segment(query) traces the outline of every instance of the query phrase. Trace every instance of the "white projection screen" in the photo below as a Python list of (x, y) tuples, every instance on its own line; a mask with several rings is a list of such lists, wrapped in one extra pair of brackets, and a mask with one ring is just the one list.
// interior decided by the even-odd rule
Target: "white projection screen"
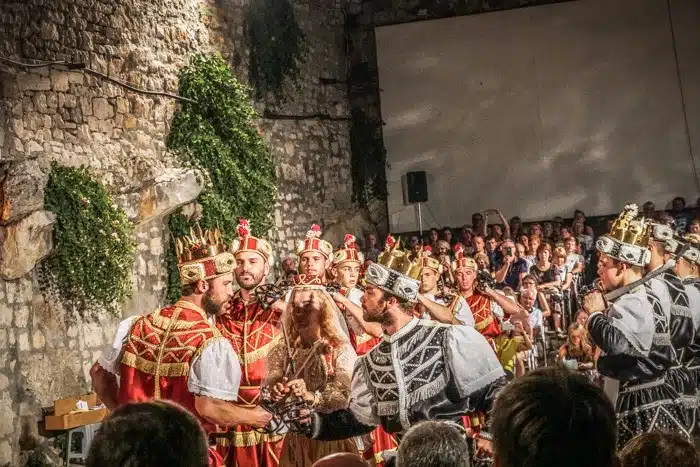
[(559, 215), (570, 218), (577, 207), (594, 216), (616, 213), (628, 202), (654, 201), (659, 209), (666, 207), (674, 196), (685, 196), (690, 206), (700, 194), (697, 186), (700, 151), (700, 3), (695, 0), (576, 0), (571, 2), (376, 28), (384, 140), (387, 150), (390, 230), (394, 232), (418, 231), (417, 208), (404, 202), (405, 172), (427, 170), (429, 201), (423, 204), (423, 226), (459, 226), (470, 222), (471, 213), (488, 208), (500, 208), (506, 217), (519, 215), (526, 220), (540, 220)]

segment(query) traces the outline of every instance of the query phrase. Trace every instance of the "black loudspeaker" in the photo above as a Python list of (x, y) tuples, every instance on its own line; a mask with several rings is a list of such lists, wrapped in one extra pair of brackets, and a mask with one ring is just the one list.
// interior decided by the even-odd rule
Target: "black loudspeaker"
[(409, 203), (423, 203), (428, 201), (427, 180), (426, 171), (415, 171), (411, 172), (407, 172), (406, 176), (407, 186), (407, 198)]

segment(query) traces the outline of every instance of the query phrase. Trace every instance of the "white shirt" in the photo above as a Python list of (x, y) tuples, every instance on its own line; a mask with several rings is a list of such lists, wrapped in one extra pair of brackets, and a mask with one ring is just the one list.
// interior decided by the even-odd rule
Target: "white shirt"
[[(475, 327), (475, 320), (468, 304), (464, 298), (460, 296), (457, 300), (453, 311), (455, 317), (460, 324), (472, 327)], [(425, 297), (434, 302), (447, 307), (451, 306), (451, 302), (447, 303), (443, 298), (437, 298), (432, 294), (424, 294)], [(433, 319), (428, 312), (424, 312), (422, 318), (423, 319)]]
[[(191, 361), (188, 380), (188, 390), (197, 395), (228, 401), (233, 401), (237, 400), (241, 377), (241, 369), (239, 360), (230, 342), (224, 336), (216, 339)], [(119, 376), (123, 348), (132, 325), (139, 316), (133, 316), (120, 322), (112, 344), (107, 345), (98, 360), (99, 364), (106, 370), (115, 375)]]

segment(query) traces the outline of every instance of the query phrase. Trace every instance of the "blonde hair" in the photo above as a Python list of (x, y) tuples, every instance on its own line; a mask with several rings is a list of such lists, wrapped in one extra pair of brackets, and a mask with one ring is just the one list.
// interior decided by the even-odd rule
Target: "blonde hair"
[[(326, 294), (319, 290), (311, 290), (312, 297), (317, 297), (321, 303), (320, 328), (321, 337), (327, 340), (332, 347), (337, 347), (345, 342), (336, 326), (337, 321), (334, 310)], [(285, 329), (289, 339), (292, 344), (296, 341), (299, 336), (293, 321), (292, 313), (286, 313), (284, 321)]]
[[(574, 323), (568, 328), (567, 339), (567, 350), (570, 357), (575, 357), (592, 356), (593, 352), (593, 348), (589, 341), (587, 329), (582, 324)], [(578, 346), (575, 346), (572, 341), (572, 334), (576, 331), (580, 331), (580, 342)]]
[(478, 253), (476, 254), (475, 254), (473, 260), (474, 258), (475, 262), (478, 262), (480, 259), (485, 260), (487, 265), (490, 265), (489, 256), (484, 253)]
[(565, 248), (561, 246), (558, 246), (554, 249), (553, 254), (553, 258), (561, 257), (566, 258), (567, 254)]

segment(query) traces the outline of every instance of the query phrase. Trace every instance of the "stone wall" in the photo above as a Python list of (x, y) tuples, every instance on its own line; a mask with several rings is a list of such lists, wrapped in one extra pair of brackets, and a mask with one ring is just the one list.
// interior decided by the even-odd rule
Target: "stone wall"
[[(148, 312), (164, 304), (166, 280), (164, 256), (168, 239), (167, 214), (197, 198), (202, 188), (202, 179), (167, 151), (165, 142), (177, 103), (169, 98), (136, 93), (87, 72), (56, 67), (24, 68), (0, 61), (0, 239), (0, 413), (0, 465), (23, 465), (29, 451), (47, 443), (42, 427), (42, 407), (50, 407), (54, 399), (89, 391), (89, 368), (113, 334), (119, 319), (99, 313), (97, 321), (81, 321), (57, 303), (46, 302), (39, 289), (36, 263), (51, 253), (53, 215), (43, 209), (44, 188), (52, 159), (67, 167), (84, 165), (103, 182), (136, 226), (137, 249), (133, 269), (133, 296), (123, 307), (123, 316)], [(0, 56), (18, 60), (72, 61), (142, 88), (177, 93), (177, 73), (193, 54), (200, 52), (221, 52), (240, 81), (247, 81), (248, 50), (244, 31), (248, 0), (52, 0), (6, 0), (0, 4)], [(298, 87), (288, 84), (284, 100), (269, 99), (255, 104), (264, 117), (259, 123), (278, 158), (279, 194), (272, 237), (282, 255), (290, 252), (312, 223), (320, 223), (334, 242), (340, 241), (346, 229), (368, 230), (375, 227), (367, 213), (357, 214), (350, 177), (350, 127), (346, 80), (344, 1), (316, 0), (294, 6), (309, 46)]]

